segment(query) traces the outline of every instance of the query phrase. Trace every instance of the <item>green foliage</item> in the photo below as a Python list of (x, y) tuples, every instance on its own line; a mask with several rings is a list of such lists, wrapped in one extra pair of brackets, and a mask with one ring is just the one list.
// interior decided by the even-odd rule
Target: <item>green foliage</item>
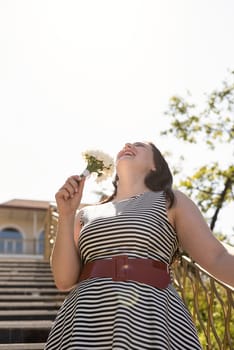
[(216, 162), (211, 165), (202, 166), (192, 175), (187, 177), (180, 181), (180, 188), (188, 193), (189, 196), (194, 196), (196, 199), (198, 205), (203, 213), (206, 214), (207, 220), (210, 221), (211, 228), (213, 229), (215, 225), (219, 211), (232, 201), (233, 201), (233, 192), (232, 192), (234, 181), (234, 167), (232, 164), (223, 170), (219, 168), (219, 164)]
[(230, 73), (229, 78), (223, 82), (221, 88), (213, 91), (208, 95), (206, 95), (206, 100), (205, 105), (199, 110), (194, 103), (188, 102), (186, 99), (179, 96), (173, 96), (169, 101), (169, 106), (168, 110), (165, 114), (171, 118), (171, 127), (167, 130), (165, 130), (160, 134), (165, 135), (171, 134), (178, 138), (191, 143), (196, 143), (202, 139), (210, 148), (214, 149), (216, 142), (228, 142), (233, 143), (234, 139), (234, 120), (233, 116), (234, 106), (234, 71)]
[[(196, 144), (202, 141), (214, 152), (218, 144), (225, 143), (226, 147), (229, 147), (234, 155), (234, 72), (233, 70), (222, 84), (221, 88), (217, 89), (206, 95), (206, 100), (204, 105), (200, 108), (190, 101), (190, 95), (186, 99), (178, 96), (174, 96), (170, 99), (168, 110), (165, 114), (170, 118), (170, 127), (166, 130), (162, 131), (161, 135), (172, 135), (183, 142)], [(225, 169), (221, 169), (218, 162), (203, 165), (192, 174), (181, 180), (176, 186), (182, 190), (195, 200), (203, 213), (210, 222), (211, 229), (214, 229), (220, 212), (224, 207), (234, 199), (233, 189), (234, 185), (234, 165), (232, 159)], [(174, 170), (175, 175), (179, 170)]]

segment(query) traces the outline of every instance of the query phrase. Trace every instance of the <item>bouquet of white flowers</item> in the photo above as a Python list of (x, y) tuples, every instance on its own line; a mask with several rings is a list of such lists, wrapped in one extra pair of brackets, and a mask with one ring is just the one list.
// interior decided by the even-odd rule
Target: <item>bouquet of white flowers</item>
[(97, 173), (96, 182), (100, 182), (107, 179), (110, 176), (112, 176), (114, 169), (114, 162), (112, 158), (107, 154), (101, 151), (95, 150), (88, 150), (82, 153), (83, 158), (87, 161), (87, 165), (85, 170), (84, 170), (80, 176), (82, 177), (86, 177), (93, 173)]

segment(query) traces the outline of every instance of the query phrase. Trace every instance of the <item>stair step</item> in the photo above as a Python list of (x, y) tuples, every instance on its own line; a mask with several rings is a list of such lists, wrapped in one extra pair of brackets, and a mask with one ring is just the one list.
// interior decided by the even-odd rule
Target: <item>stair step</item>
[(19, 293), (17, 294), (32, 295), (55, 295), (61, 292), (55, 288), (32, 288), (34, 287), (26, 288), (28, 287), (17, 288), (13, 287), (3, 288), (0, 287), (0, 295), (2, 294), (6, 295), (7, 293), (8, 295), (13, 294), (13, 295)]
[(63, 292), (58, 290), (55, 285), (50, 265), (48, 261), (33, 259), (1, 259), (0, 260), (0, 350), (43, 350), (54, 320), (66, 296), (70, 292)]
[(23, 275), (41, 275), (52, 276), (52, 270), (50, 269), (15, 269), (7, 268), (5, 269), (0, 269), (0, 276), (4, 277), (4, 275)]
[(9, 267), (13, 269), (18, 269), (16, 268), (24, 269), (22, 268), (29, 269), (48, 269), (52, 266), (48, 263), (22, 263), (18, 262), (14, 263), (5, 263), (1, 261), (1, 269), (9, 268)]
[(18, 320), (54, 320), (55, 317), (57, 313), (57, 310), (20, 310), (20, 312), (17, 310), (0, 310), (0, 320), (13, 320), (11, 321)]
[(25, 343), (39, 343), (46, 342), (49, 332), (52, 326), (52, 321), (46, 320), (31, 320), (29, 321), (0, 321), (0, 335), (1, 333), (0, 341), (2, 345), (8, 343), (6, 344)]
[(42, 274), (46, 276), (53, 276), (51, 271), (49, 269), (48, 271), (46, 270), (41, 271), (35, 270), (36, 271), (30, 270), (27, 271), (23, 270), (12, 270), (10, 271), (6, 269), (5, 271), (0, 270), (0, 277), (11, 276), (16, 276), (20, 275), (25, 276), (23, 275), (32, 276), (41, 276), (41, 274)]
[(67, 293), (57, 291), (59, 292), (54, 295), (31, 295), (27, 294), (15, 295), (17, 294), (9, 295), (0, 295), (0, 303), (3, 302), (11, 303), (12, 302), (23, 302), (25, 301), (29, 303), (32, 302), (40, 301), (45, 302), (59, 302), (63, 301)]
[(29, 276), (24, 274), (24, 276), (22, 273), (22, 276), (18, 275), (9, 275), (8, 273), (8, 276), (3, 276), (3, 278), (0, 274), (0, 281), (5, 283), (6, 282), (35, 282), (39, 281), (44, 283), (45, 282), (50, 282), (54, 284), (54, 280), (53, 280), (52, 276), (45, 276), (37, 275), (39, 276), (31, 275)]
[(40, 264), (44, 265), (49, 264), (49, 260), (39, 259), (31, 259), (28, 257), (24, 259), (24, 258), (19, 256), (12, 258), (14, 257), (5, 257), (1, 255), (1, 263), (6, 264)]
[[(0, 281), (0, 288), (16, 287), (20, 287), (25, 288), (25, 283), (21, 283), (16, 281)], [(38, 286), (40, 289), (41, 285), (41, 281), (27, 281), (26, 287), (31, 286)], [(49, 287), (54, 286), (54, 282), (52, 281), (48, 281), (50, 282), (43, 282), (43, 287)]]
[(30, 303), (27, 299), (27, 301), (13, 302), (12, 301), (2, 302), (0, 300), (0, 311), (3, 310), (19, 310), (17, 311), (21, 313), (21, 309), (25, 310), (29, 309), (30, 310), (40, 309), (41, 310), (45, 309), (48, 310), (56, 310), (61, 306), (62, 302), (63, 301), (55, 301), (51, 302), (43, 301), (30, 301)]
[(39, 263), (31, 264), (26, 264), (19, 263), (9, 264), (3, 263), (1, 260), (1, 265), (0, 270), (5, 270), (7, 268), (14, 269), (18, 270), (17, 269), (33, 270), (38, 270), (51, 269), (50, 264), (47, 263), (43, 264), (37, 264)]
[(32, 328), (37, 330), (40, 329), (47, 329), (51, 328), (52, 324), (52, 321), (48, 320), (37, 320), (29, 321), (25, 320), (27, 321), (0, 321), (0, 330), (5, 329), (22, 329), (20, 328), (27, 329), (32, 329)]
[(43, 350), (45, 345), (45, 343), (17, 343), (13, 344), (0, 344), (0, 350)]

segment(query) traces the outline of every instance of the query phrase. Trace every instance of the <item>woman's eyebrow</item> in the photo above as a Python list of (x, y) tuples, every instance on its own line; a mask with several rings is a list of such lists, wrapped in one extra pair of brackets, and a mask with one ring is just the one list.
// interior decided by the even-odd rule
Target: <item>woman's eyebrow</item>
[(135, 146), (138, 146), (147, 147), (145, 143), (140, 142), (136, 142), (132, 144)]

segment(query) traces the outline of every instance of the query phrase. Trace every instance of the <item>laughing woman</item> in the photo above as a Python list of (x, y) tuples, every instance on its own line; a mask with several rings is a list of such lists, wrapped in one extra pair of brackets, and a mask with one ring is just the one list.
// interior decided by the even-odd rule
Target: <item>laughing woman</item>
[(213, 275), (228, 284), (234, 287), (234, 258), (213, 235), (195, 204), (181, 192), (172, 190), (172, 176), (167, 163), (155, 145), (149, 142), (126, 143), (116, 158), (116, 176), (114, 182), (115, 189), (113, 194), (104, 202), (86, 207), (77, 212), (82, 196), (85, 179), (78, 176), (71, 176), (57, 193), (56, 198), (59, 214), (59, 219), (57, 235), (51, 258), (51, 263), (56, 286), (62, 290), (71, 290), (58, 313), (45, 346), (45, 350), (145, 350), (196, 350), (201, 349), (196, 330), (187, 309), (172, 285), (170, 279), (170, 266), (179, 247), (186, 251), (192, 258)]

